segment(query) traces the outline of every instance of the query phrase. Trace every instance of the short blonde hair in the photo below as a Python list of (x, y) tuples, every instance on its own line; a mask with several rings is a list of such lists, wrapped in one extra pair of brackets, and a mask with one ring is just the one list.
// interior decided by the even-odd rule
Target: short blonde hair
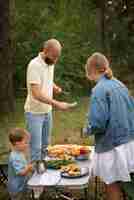
[(102, 54), (98, 52), (93, 53), (89, 58), (88, 57), (87, 63), (85, 67), (86, 73), (87, 78), (89, 74), (89, 68), (94, 67), (95, 69), (100, 71), (100, 73), (102, 69), (104, 70), (104, 74), (108, 77), (106, 78), (111, 78), (113, 76), (112, 71), (109, 66), (109, 62), (107, 58)]
[(87, 65), (91, 66), (93, 62), (94, 66), (94, 67), (99, 68), (104, 67), (108, 68), (106, 67), (109, 67), (109, 62), (107, 58), (102, 54), (98, 52), (93, 53), (90, 57), (89, 57), (87, 61)]

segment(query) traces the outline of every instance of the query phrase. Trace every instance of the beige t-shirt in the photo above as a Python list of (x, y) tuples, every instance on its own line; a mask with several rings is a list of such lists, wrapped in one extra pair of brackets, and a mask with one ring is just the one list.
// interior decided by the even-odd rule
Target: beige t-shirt
[(31, 61), (28, 66), (27, 73), (27, 92), (28, 92), (24, 108), (25, 112), (29, 112), (37, 114), (48, 113), (50, 110), (51, 112), (52, 107), (51, 105), (43, 103), (35, 99), (32, 95), (31, 88), (31, 84), (38, 84), (41, 86), (41, 90), (51, 98), (52, 98), (53, 94), (53, 83), (54, 69), (54, 65), (47, 65), (41, 57), (40, 53), (38, 56), (31, 60)]

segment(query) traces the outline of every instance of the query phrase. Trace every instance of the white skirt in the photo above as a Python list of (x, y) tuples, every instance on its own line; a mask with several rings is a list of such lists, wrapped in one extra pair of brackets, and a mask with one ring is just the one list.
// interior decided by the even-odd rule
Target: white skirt
[(95, 152), (92, 159), (92, 171), (94, 176), (99, 176), (106, 184), (110, 184), (119, 181), (127, 182), (131, 181), (130, 174), (132, 172), (134, 172), (134, 141), (131, 141), (131, 142), (124, 144), (114, 148), (113, 150), (107, 152), (101, 153), (97, 153)]

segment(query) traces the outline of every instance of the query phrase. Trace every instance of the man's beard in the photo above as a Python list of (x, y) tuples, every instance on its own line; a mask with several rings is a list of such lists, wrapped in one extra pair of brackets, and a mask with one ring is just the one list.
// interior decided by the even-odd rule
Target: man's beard
[(47, 57), (44, 58), (46, 64), (51, 65), (55, 64), (54, 63), (53, 60)]

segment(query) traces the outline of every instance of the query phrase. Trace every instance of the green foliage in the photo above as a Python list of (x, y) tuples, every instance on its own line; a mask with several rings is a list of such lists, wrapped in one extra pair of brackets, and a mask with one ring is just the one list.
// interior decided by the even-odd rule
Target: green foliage
[[(133, 1), (129, 1), (119, 0), (115, 1), (105, 0), (105, 7), (104, 20), (105, 26), (104, 24), (105, 34), (105, 43), (107, 43), (107, 50), (108, 54), (112, 57), (113, 63), (124, 68), (125, 69), (119, 69), (115, 71), (117, 71), (125, 77), (126, 71), (131, 72), (129, 71), (133, 71), (133, 67), (134, 57), (133, 52), (134, 38), (133, 34), (134, 28), (133, 24), (134, 20), (134, 3)], [(120, 73), (124, 70), (124, 74)]]
[(110, 63), (112, 63), (113, 70), (114, 70), (117, 77), (126, 83), (128, 87), (133, 88), (133, 85), (134, 79), (132, 76), (134, 65), (133, 67), (134, 59), (133, 49), (134, 43), (134, 38), (133, 34), (134, 28), (134, 1), (115, 0), (106, 0), (102, 1), (96, 0), (91, 0), (94, 9), (98, 11), (97, 13), (99, 17), (95, 19), (98, 20), (98, 26), (100, 38), (101, 45), (101, 49), (110, 59)]
[(97, 49), (97, 36), (95, 27), (95, 13), (92, 8), (92, 4), (87, 0), (83, 1), (81, 0), (75, 1), (77, 0), (37, 0), (16, 0), (16, 41), (17, 47), (15, 65), (16, 63), (16, 76), (15, 74), (16, 84), (17, 88), (21, 87), (25, 87), (25, 83), (26, 71), (27, 65), (31, 58), (37, 55), (44, 41), (50, 38), (56, 38), (64, 45), (62, 55), (56, 67), (55, 74), (55, 81), (62, 86), (65, 90), (73, 92), (77, 94), (81, 95), (87, 86), (85, 78), (84, 65), (88, 56)]
[[(85, 78), (84, 65), (88, 57), (92, 52), (101, 50), (110, 56), (112, 62), (115, 66), (114, 69), (121, 79), (125, 79), (128, 83), (128, 74), (126, 77), (126, 73), (129, 74), (133, 71), (133, 67), (134, 59), (133, 52), (134, 38), (133, 34), (134, 28), (133, 24), (134, 20), (134, 4), (132, 1), (128, 2), (121, 0), (114, 1), (106, 0), (102, 2), (98, 0), (56, 0), (16, 0), (16, 11), (15, 15), (16, 23), (16, 29), (14, 30), (16, 38), (16, 57), (15, 61), (16, 71), (15, 77), (16, 85), (16, 89), (25, 87), (26, 70), (28, 62), (34, 57), (36, 56), (41, 48), (43, 41), (53, 37), (59, 40), (63, 45), (62, 55), (56, 66), (55, 75), (55, 81), (62, 86), (64, 90), (79, 96), (85, 94), (85, 92), (89, 86)], [(97, 17), (100, 11), (100, 18)], [(133, 79), (129, 77), (129, 81)], [(106, 51), (102, 48), (106, 48)], [(116, 66), (122, 66), (120, 68)]]

